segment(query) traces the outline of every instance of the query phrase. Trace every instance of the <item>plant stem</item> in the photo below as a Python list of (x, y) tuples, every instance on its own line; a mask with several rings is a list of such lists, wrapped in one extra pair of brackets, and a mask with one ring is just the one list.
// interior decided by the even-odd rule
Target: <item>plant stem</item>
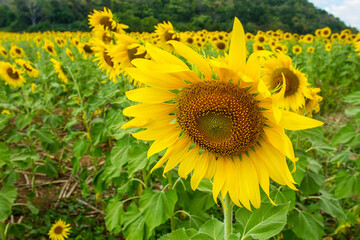
[(224, 201), (223, 211), (224, 213), (224, 224), (225, 240), (228, 238), (232, 231), (232, 227), (233, 211), (232, 213), (233, 208), (233, 204), (230, 198), (229, 194), (226, 194)]
[(1, 221), (0, 224), (0, 232), (1, 240), (6, 240), (5, 224), (5, 223)]
[[(167, 172), (166, 174), (167, 180), (168, 178), (168, 183), (169, 189), (172, 189), (173, 184), (172, 179), (171, 172)], [(172, 232), (175, 230), (175, 225), (174, 216), (173, 214), (170, 218), (171, 233)]]

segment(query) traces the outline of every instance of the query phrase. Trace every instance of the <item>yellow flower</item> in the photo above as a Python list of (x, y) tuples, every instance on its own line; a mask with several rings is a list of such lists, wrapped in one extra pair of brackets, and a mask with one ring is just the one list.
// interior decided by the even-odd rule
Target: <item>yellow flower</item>
[(307, 48), (307, 53), (311, 53), (309, 54), (314, 53), (315, 49), (313, 46), (311, 46)]
[(57, 56), (57, 52), (56, 52), (54, 43), (52, 41), (46, 40), (45, 41), (45, 45), (44, 43), (43, 49), (45, 49), (51, 56), (55, 57)]
[(311, 98), (309, 94), (308, 88), (309, 84), (305, 74), (304, 74), (295, 68), (293, 66), (291, 58), (280, 52), (275, 55), (277, 57), (268, 58), (264, 64), (263, 73), (264, 71), (264, 82), (268, 89), (273, 92), (274, 100), (278, 105), (283, 107), (288, 110), (292, 109), (295, 111), (301, 107), (305, 105), (305, 97)]
[(94, 10), (93, 14), (89, 14), (89, 24), (91, 28), (93, 28), (99, 25), (103, 25), (102, 26), (105, 30), (107, 29), (114, 32), (124, 33), (125, 31), (122, 29), (127, 29), (128, 27), (127, 25), (118, 23), (113, 19), (113, 15), (110, 9), (108, 9), (104, 7), (104, 11), (100, 11)]
[(13, 58), (21, 58), (25, 57), (25, 53), (23, 49), (22, 48), (15, 45), (11, 45), (10, 52), (10, 56)]
[(0, 53), (4, 58), (8, 58), (8, 54), (9, 55), (5, 48), (4, 47), (0, 45)]
[(64, 69), (61, 63), (58, 61), (52, 58), (51, 57), (50, 61), (53, 62), (53, 66), (56, 73), (58, 73), (58, 78), (66, 84), (68, 83), (68, 78)]
[(63, 240), (67, 238), (70, 233), (70, 228), (71, 230), (70, 224), (68, 224), (60, 219), (61, 220), (56, 221), (55, 224), (53, 224), (49, 232), (48, 233), (50, 239), (53, 240)]
[(1, 114), (11, 115), (11, 112), (8, 110), (5, 109), (1, 111)]
[(329, 43), (325, 45), (325, 49), (327, 52), (331, 51), (332, 45), (333, 44)]
[(5, 82), (7, 85), (11, 85), (14, 87), (18, 87), (23, 86), (24, 82), (26, 82), (22, 75), (21, 76), (22, 71), (15, 68), (14, 66), (7, 62), (0, 62), (0, 78), (2, 78)]
[(303, 114), (305, 112), (306, 115), (311, 117), (313, 111), (316, 113), (320, 111), (319, 101), (320, 102), (324, 99), (320, 96), (316, 94), (322, 90), (319, 88), (309, 88), (310, 98), (306, 98), (305, 101), (305, 107), (299, 109), (299, 113)]
[(153, 170), (167, 162), (164, 173), (179, 165), (178, 172), (180, 176), (186, 178), (192, 170), (191, 185), (192, 189), (196, 189), (203, 178), (213, 179), (213, 197), (215, 202), (221, 190), (221, 198), (225, 197), (227, 193), (235, 204), (251, 209), (251, 204), (256, 208), (261, 207), (260, 186), (269, 197), (269, 177), (280, 184), (296, 189), (286, 162), (286, 157), (296, 163), (291, 141), (285, 134), (284, 129), (297, 130), (320, 126), (321, 122), (273, 106), (272, 97), (262, 82), (258, 57), (262, 52), (254, 53), (246, 63), (245, 35), (241, 23), (235, 18), (229, 53), (223, 61), (209, 61), (185, 45), (177, 41), (170, 41), (176, 52), (200, 70), (199, 75), (189, 69), (188, 65), (178, 58), (165, 51), (148, 44), (146, 48), (152, 60), (136, 59), (132, 61), (136, 68), (125, 69), (130, 76), (147, 86), (126, 92), (126, 95), (130, 100), (141, 103), (124, 109), (123, 114), (134, 118), (121, 127), (125, 129), (136, 127), (147, 129), (132, 135), (139, 140), (154, 141), (148, 151), (148, 157), (165, 150), (164, 156), (154, 166)]
[(166, 24), (165, 20), (163, 23), (159, 23), (154, 27), (156, 28), (155, 33), (158, 34), (158, 45), (164, 49), (168, 51), (171, 51), (172, 49), (171, 45), (165, 44), (170, 40), (174, 40), (179, 41), (180, 39), (178, 34), (174, 31), (173, 26), (169, 20)]
[(72, 61), (74, 61), (74, 56), (72, 52), (69, 48), (66, 48), (65, 51), (68, 56), (71, 60)]
[(297, 55), (298, 55), (302, 53), (302, 47), (299, 45), (295, 45), (294, 47), (293, 45), (292, 52)]
[(326, 28), (321, 29), (320, 35), (322, 36), (320, 37), (327, 38), (331, 35), (331, 29), (328, 27), (324, 27)]
[(29, 77), (37, 78), (39, 75), (39, 70), (34, 67), (33, 66), (30, 61), (29, 61), (22, 59), (15, 59), (15, 62), (25, 70)]
[(212, 44), (213, 46), (217, 51), (218, 52), (224, 52), (228, 50), (228, 42), (227, 42), (223, 40), (216, 40), (218, 41), (214, 41)]

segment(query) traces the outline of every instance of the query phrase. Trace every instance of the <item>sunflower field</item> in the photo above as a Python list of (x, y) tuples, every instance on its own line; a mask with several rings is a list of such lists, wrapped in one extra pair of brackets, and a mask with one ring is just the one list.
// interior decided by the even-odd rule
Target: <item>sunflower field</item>
[(109, 8), (89, 13), (90, 32), (74, 32), (0, 33), (0, 239), (124, 239), (131, 240), (154, 239), (166, 240), (305, 239), (360, 239), (360, 36), (347, 29), (335, 34), (329, 27), (316, 30), (313, 34), (302, 35), (281, 31), (259, 31), (255, 34), (245, 33), (239, 20), (235, 17), (232, 32), (208, 31), (176, 31), (170, 22), (158, 23), (152, 33), (130, 32), (131, 27), (117, 22)]

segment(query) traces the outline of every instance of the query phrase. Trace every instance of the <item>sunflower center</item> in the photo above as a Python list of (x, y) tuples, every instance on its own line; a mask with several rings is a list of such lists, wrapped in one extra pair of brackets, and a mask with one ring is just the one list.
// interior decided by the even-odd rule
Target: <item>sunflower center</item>
[(12, 68), (8, 68), (7, 71), (8, 76), (15, 80), (19, 79), (19, 75), (17, 71), (14, 72)]
[(105, 27), (105, 30), (107, 26), (111, 31), (113, 31), (116, 29), (112, 27), (112, 22), (111, 22), (109, 17), (105, 16), (101, 18), (99, 22), (99, 23)]
[(26, 64), (23, 64), (24, 69), (25, 69), (30, 72), (32, 71), (32, 68)]
[(170, 40), (180, 41), (179, 40), (181, 39), (179, 38), (178, 38), (176, 33), (173, 31), (167, 31), (164, 36), (166, 42)]
[[(283, 74), (286, 82), (285, 97), (293, 95), (297, 90), (299, 86), (299, 79), (292, 71), (287, 68), (277, 68), (271, 75), (272, 89), (276, 89), (278, 87), (282, 88), (283, 80)], [(276, 91), (279, 93), (280, 89)]]
[(195, 144), (208, 151), (213, 153), (218, 156), (233, 156), (246, 151), (254, 145), (260, 138), (264, 124), (262, 115), (256, 101), (251, 94), (248, 93), (246, 89), (239, 88), (238, 86), (231, 83), (226, 83), (218, 81), (212, 81), (210, 82), (203, 82), (194, 84), (189, 87), (182, 90), (177, 100), (175, 114), (178, 122), (183, 132), (189, 136)]
[(217, 44), (217, 48), (220, 50), (224, 50), (226, 46), (223, 42), (218, 42)]
[(17, 54), (21, 54), (21, 53), (20, 49), (16, 48), (15, 50)]
[(52, 53), (53, 51), (53, 49), (50, 45), (49, 47), (48, 45), (47, 50)]
[(104, 59), (109, 66), (113, 67), (114, 64), (110, 56), (104, 51), (103, 54)]
[(92, 54), (93, 52), (93, 51), (90, 46), (91, 45), (85, 44), (83, 47), (84, 51), (89, 54)]
[(54, 229), (54, 233), (60, 235), (58, 234), (62, 234), (63, 230), (63, 227), (59, 226), (58, 226)]
[(133, 59), (140, 58), (145, 58), (145, 57), (147, 53), (147, 51), (142, 52), (144, 53), (137, 54), (138, 51), (140, 46), (138, 44), (137, 46), (128, 48), (127, 51), (128, 57), (131, 62)]

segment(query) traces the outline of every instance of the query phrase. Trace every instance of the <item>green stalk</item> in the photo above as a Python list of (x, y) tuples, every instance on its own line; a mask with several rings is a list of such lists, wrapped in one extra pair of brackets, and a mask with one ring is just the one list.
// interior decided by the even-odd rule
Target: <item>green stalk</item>
[[(167, 171), (166, 176), (168, 180), (168, 184), (169, 188), (167, 189), (172, 189), (173, 184), (171, 174), (172, 173), (168, 172)], [(175, 230), (175, 223), (174, 216), (173, 214), (170, 218), (171, 233), (172, 232)]]
[(0, 222), (0, 235), (2, 240), (6, 240), (5, 223), (4, 222)]
[(224, 215), (224, 224), (225, 240), (228, 239), (228, 238), (232, 231), (232, 227), (233, 211), (233, 204), (230, 198), (229, 194), (226, 194), (224, 201), (223, 209)]

